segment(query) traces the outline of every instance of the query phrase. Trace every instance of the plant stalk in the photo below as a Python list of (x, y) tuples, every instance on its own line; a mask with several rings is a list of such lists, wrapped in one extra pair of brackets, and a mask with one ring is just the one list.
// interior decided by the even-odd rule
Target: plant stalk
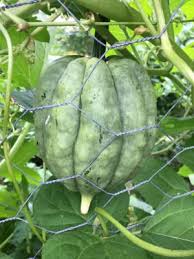
[[(26, 122), (21, 133), (20, 134), (12, 147), (9, 152), (9, 158), (11, 161), (19, 149), (22, 145), (25, 139), (25, 137), (27, 134), (31, 126), (31, 124), (27, 122)], [(5, 159), (3, 159), (0, 163), (0, 168), (1, 170), (1, 166), (2, 168), (6, 163)]]
[[(11, 89), (11, 84), (13, 72), (13, 54), (12, 43), (9, 35), (7, 31), (4, 26), (0, 23), (0, 29), (6, 41), (8, 50), (8, 70), (6, 91), (5, 100), (4, 116), (3, 125), (3, 138), (6, 138), (8, 132), (9, 114), (10, 103)], [(24, 199), (22, 191), (20, 189), (11, 166), (9, 155), (9, 144), (7, 140), (3, 143), (3, 147), (5, 158), (5, 159), (9, 174), (12, 180), (15, 189), (22, 204), (24, 203)], [(31, 216), (27, 208), (28, 207), (24, 207), (24, 212), (32, 231), (38, 238), (42, 243), (42, 239), (36, 228), (34, 226), (32, 222)]]
[(139, 247), (143, 248), (143, 249), (158, 255), (172, 257), (181, 257), (194, 256), (194, 250), (174, 250), (161, 247), (154, 245), (143, 240), (136, 236), (130, 232), (121, 224), (115, 219), (107, 212), (104, 209), (100, 208), (96, 208), (95, 210), (98, 214), (102, 216), (111, 222), (126, 238)]
[[(41, 27), (52, 26), (50, 27), (57, 26), (78, 26), (78, 23), (74, 21), (70, 22), (71, 21), (65, 21), (63, 22), (29, 22), (27, 23), (29, 27)], [(86, 21), (81, 21), (81, 24), (84, 25), (104, 26), (110, 25), (108, 26), (125, 25), (131, 25), (129, 24), (138, 25), (143, 25), (146, 23), (142, 22), (95, 22), (91, 20), (84, 20)]]
[(103, 217), (101, 215), (97, 215), (99, 216), (97, 217), (103, 230), (104, 237), (108, 237), (109, 235), (109, 231)]
[[(162, 49), (166, 58), (180, 71), (191, 84), (192, 86), (192, 104), (194, 108), (194, 73), (191, 67), (176, 53), (172, 46), (170, 39), (169, 39), (167, 31), (165, 31), (161, 37), (161, 43)], [(156, 14), (158, 20), (159, 30), (161, 32), (165, 26), (165, 19), (161, 4), (161, 0), (153, 0)]]

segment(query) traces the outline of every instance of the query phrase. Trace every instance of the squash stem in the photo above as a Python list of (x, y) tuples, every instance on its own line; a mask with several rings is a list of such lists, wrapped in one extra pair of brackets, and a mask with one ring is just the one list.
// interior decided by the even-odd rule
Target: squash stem
[(169, 249), (154, 245), (143, 240), (133, 234), (134, 233), (129, 232), (127, 228), (126, 228), (122, 225), (107, 212), (104, 209), (100, 208), (96, 208), (95, 210), (98, 214), (99, 215), (105, 218), (111, 222), (126, 238), (137, 246), (142, 248), (145, 249), (145, 250), (158, 255), (170, 257), (181, 257), (193, 256), (194, 254), (194, 250), (175, 250)]
[[(3, 139), (7, 140), (3, 143), (3, 147), (5, 159), (9, 175), (12, 181), (15, 188), (17, 194), (22, 204), (24, 203), (24, 199), (23, 194), (17, 181), (14, 173), (11, 166), (9, 152), (9, 144), (7, 138), (8, 129), (9, 123), (9, 112), (10, 104), (11, 86), (13, 70), (13, 51), (11, 39), (5, 27), (0, 23), (0, 30), (2, 33), (4, 37), (7, 44), (8, 52), (8, 62), (7, 81), (5, 99), (4, 117), (3, 124)], [(38, 238), (42, 243), (42, 239), (39, 233), (33, 224), (31, 216), (29, 211), (27, 207), (25, 205), (24, 209), (24, 213), (31, 228), (33, 233), (38, 237)], [(13, 153), (15, 152), (17, 148), (15, 146), (15, 150)]]
[(81, 214), (87, 214), (89, 210), (90, 205), (93, 198), (93, 195), (89, 194), (81, 194), (81, 207), (80, 211), (81, 209)]
[[(193, 68), (186, 62), (185, 61), (176, 50), (169, 39), (167, 31), (166, 31), (162, 34), (161, 39), (161, 46), (165, 56), (183, 75), (191, 84), (192, 86), (192, 104), (194, 108), (194, 75)], [(163, 10), (161, 4), (162, 1), (158, 0), (153, 0), (155, 11), (158, 20), (158, 24), (159, 30), (161, 33), (166, 24)]]
[(109, 235), (109, 231), (104, 219), (99, 213), (97, 217), (97, 218), (99, 221), (103, 230), (103, 235), (104, 237), (108, 237)]

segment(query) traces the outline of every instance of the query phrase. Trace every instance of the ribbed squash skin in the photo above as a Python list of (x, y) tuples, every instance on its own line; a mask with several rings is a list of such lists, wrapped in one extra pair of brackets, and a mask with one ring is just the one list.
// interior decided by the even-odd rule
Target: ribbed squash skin
[[(154, 130), (137, 132), (131, 135), (117, 134), (124, 131), (128, 131), (155, 124), (156, 114), (156, 103), (151, 83), (149, 78), (144, 69), (134, 61), (123, 58), (114, 58), (106, 63), (102, 61), (98, 64), (84, 86), (82, 87), (87, 77), (98, 60), (97, 58), (88, 58), (64, 57), (50, 65), (43, 73), (37, 88), (36, 106), (59, 104), (69, 101), (73, 98), (73, 102), (62, 107), (36, 111), (35, 116), (35, 125), (37, 141), (39, 146), (40, 155), (45, 162), (49, 170), (58, 178), (69, 176), (82, 173), (84, 177), (99, 187), (106, 190), (113, 189), (129, 180), (131, 175), (139, 164), (142, 159), (149, 151), (153, 144), (153, 140)], [(87, 213), (91, 199), (100, 190), (92, 186), (79, 177), (72, 180), (68, 180), (64, 182), (65, 186), (72, 191), (79, 191), (82, 196), (82, 202), (81, 209), (82, 213)]]

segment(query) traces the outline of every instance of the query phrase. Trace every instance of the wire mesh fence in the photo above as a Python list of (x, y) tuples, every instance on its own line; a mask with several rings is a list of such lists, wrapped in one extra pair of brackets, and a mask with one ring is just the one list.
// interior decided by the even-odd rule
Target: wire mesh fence
[[(70, 181), (73, 179), (79, 179), (86, 182), (94, 188), (106, 194), (109, 198), (104, 205), (104, 209), (115, 197), (117, 197), (123, 193), (137, 190), (143, 186), (147, 185), (151, 185), (159, 191), (162, 196), (166, 196), (166, 202), (159, 208), (162, 210), (173, 201), (181, 198), (193, 194), (194, 190), (192, 190), (174, 195), (169, 194), (154, 182), (155, 177), (163, 173), (163, 170), (172, 163), (183, 153), (189, 150), (193, 150), (194, 146), (182, 146), (178, 143), (174, 143), (172, 138), (161, 128), (161, 122), (170, 115), (173, 110), (181, 101), (184, 95), (191, 91), (191, 87), (188, 83), (188, 87), (164, 115), (159, 119), (161, 120), (154, 125), (145, 126), (141, 128), (137, 128), (130, 130), (126, 130), (122, 132), (115, 132), (112, 128), (111, 130), (91, 116), (75, 103), (76, 98), (78, 97), (100, 62), (110, 50), (124, 48), (133, 44), (160, 39), (167, 30), (169, 25), (173, 20), (184, 2), (184, 0), (182, 0), (172, 14), (166, 25), (158, 35), (127, 41), (117, 42), (110, 46), (105, 46), (106, 50), (92, 69), (83, 83), (80, 87), (78, 92), (68, 100), (64, 99), (64, 102), (57, 104), (52, 104), (36, 107), (25, 107), (20, 105), (20, 108), (23, 109), (22, 115), (15, 122), (15, 126), (16, 128), (22, 117), (29, 113), (35, 113), (43, 110), (47, 110), (55, 108), (60, 109), (65, 106), (68, 106), (80, 112), (82, 116), (96, 126), (101, 128), (109, 134), (110, 138), (100, 151), (95, 156), (93, 160), (80, 172), (68, 177), (38, 183), (36, 187), (31, 192), (23, 204), (21, 204), (20, 208), (15, 216), (1, 220), (0, 221), (0, 225), (10, 221), (22, 221), (25, 225), (29, 222), (20, 214), (26, 205), (30, 202), (32, 198), (42, 186), (52, 185), (66, 181)], [(146, 131), (151, 131), (156, 128), (159, 132), (171, 141), (175, 147), (174, 152), (165, 164), (152, 173), (150, 177), (127, 188), (125, 188), (113, 193), (101, 188), (86, 178), (85, 173), (95, 162), (104, 149), (105, 149), (117, 138), (137, 134)], [(81, 228), (87, 225), (91, 225), (96, 214), (92, 214), (91, 218), (80, 224), (54, 231), (35, 224), (38, 229), (44, 230), (46, 233), (59, 234)], [(1, 5), (2, 10), (20, 7), (21, 5), (25, 5), (37, 3), (37, 0), (26, 2), (8, 5), (4, 4)], [(59, 0), (57, 0), (69, 15), (75, 19), (79, 27), (84, 28), (77, 17), (73, 14), (65, 4)], [(12, 166), (20, 170), (21, 174), (25, 174), (24, 170), (16, 164), (12, 163)], [(36, 258), (41, 253), (40, 249), (32, 258)], [(91, 35), (98, 43), (104, 45), (104, 44), (95, 37)], [(137, 227), (138, 224), (135, 224), (134, 227)], [(1, 157), (3, 161), (5, 157)], [(138, 225), (142, 225), (141, 221)], [(133, 228), (131, 225), (129, 228)], [(1, 144), (5, 141), (3, 140)]]

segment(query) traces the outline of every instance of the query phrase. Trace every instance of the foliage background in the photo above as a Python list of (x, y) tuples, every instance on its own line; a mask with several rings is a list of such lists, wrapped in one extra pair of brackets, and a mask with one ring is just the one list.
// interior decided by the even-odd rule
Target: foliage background
[[(117, 1), (125, 10), (129, 18), (123, 21), (123, 15), (119, 15), (119, 9), (109, 14), (106, 5), (102, 6), (102, 15), (108, 13), (112, 25), (100, 26), (93, 24), (88, 25), (87, 21), (94, 18), (98, 22), (98, 12), (92, 9), (93, 14), (86, 9), (87, 1), (66, 1), (65, 5), (83, 25), (76, 22), (73, 16), (68, 14), (61, 2), (30, 4), (27, 12), (19, 13), (25, 6), (2, 10), (0, 17), (1, 23), (6, 27), (12, 42), (14, 59), (11, 87), (11, 95), (8, 121), (6, 122), (7, 93), (9, 77), (8, 68), (9, 54), (4, 36), (0, 33), (0, 87), (1, 91), (0, 100), (1, 117), (0, 130), (1, 145), (0, 180), (0, 258), (100, 258), (164, 258), (163, 256), (150, 253), (134, 245), (118, 232), (111, 224), (107, 223), (109, 238), (103, 238), (104, 233), (100, 227), (96, 228), (93, 225), (95, 206), (102, 207), (111, 198), (105, 193), (98, 194), (93, 203), (89, 215), (85, 216), (81, 215), (79, 211), (80, 197), (78, 193), (71, 193), (60, 183), (43, 184), (48, 179), (52, 181), (51, 174), (44, 167), (38, 155), (34, 134), (32, 107), (34, 92), (42, 69), (52, 60), (64, 55), (73, 54), (91, 55), (96, 31), (107, 40), (107, 46), (122, 41), (136, 40), (154, 33), (146, 24), (147, 18), (157, 31), (158, 19), (153, 7), (153, 1), (122, 1)], [(194, 85), (175, 64), (162, 55), (161, 40), (133, 44), (121, 49), (112, 49), (107, 53), (107, 57), (116, 54), (134, 58), (145, 67), (150, 75), (157, 98), (158, 116), (159, 127), (156, 142), (150, 158), (143, 163), (136, 177), (133, 181), (133, 186), (140, 186), (132, 191), (130, 197), (126, 192), (115, 196), (105, 208), (109, 213), (134, 233), (143, 239), (160, 246), (172, 249), (192, 249), (194, 242), (194, 201), (192, 196), (194, 177), (194, 164), (193, 155), (194, 138), (193, 134), (194, 122), (191, 89)], [(179, 53), (189, 67), (193, 70), (194, 44), (193, 4), (192, 0), (183, 1), (173, 21), (168, 27), (168, 31), (172, 44), (179, 47)], [(177, 0), (163, 1), (163, 10), (168, 22), (170, 13), (181, 3)], [(65, 23), (72, 22), (74, 26), (36, 27), (35, 22), (44, 23), (48, 21)], [(30, 24), (29, 29), (18, 31), (19, 25), (26, 23)], [(130, 16), (131, 8), (136, 9), (138, 15)], [(5, 142), (8, 146), (8, 158), (5, 159)], [(21, 16), (24, 20), (17, 20), (9, 14)], [(16, 1), (9, 1), (4, 4), (12, 4)], [(90, 29), (89, 33), (82, 28), (85, 22), (84, 29)], [(34, 8), (33, 16), (29, 8)], [(24, 204), (27, 204), (27, 209), (22, 209)], [(8, 166), (11, 161), (11, 174)]]

